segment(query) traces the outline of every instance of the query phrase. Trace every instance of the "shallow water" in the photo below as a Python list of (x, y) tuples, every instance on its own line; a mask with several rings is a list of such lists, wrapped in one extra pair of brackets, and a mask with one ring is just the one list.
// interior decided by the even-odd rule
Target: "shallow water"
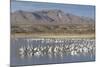
[[(51, 64), (58, 63), (63, 63), (78, 62), (93, 61), (95, 61), (95, 40), (93, 39), (39, 39), (33, 38), (35, 39), (27, 38), (29, 39), (23, 38), (20, 38), (16, 39), (11, 39), (11, 56), (10, 56), (11, 58), (10, 63), (11, 61), (11, 65), (15, 66), (28, 65), (32, 65), (45, 64), (49, 64), (53, 63)], [(41, 53), (42, 54), (37, 55), (39, 54), (34, 53), (34, 55), (30, 56), (24, 55), (26, 56), (21, 56), (19, 53), (19, 49), (23, 46), (27, 48), (28, 46), (37, 48), (41, 49), (40, 48), (41, 45), (43, 49), (44, 48), (46, 47), (47, 49), (48, 44), (50, 48), (51, 47), (56, 47), (56, 46), (60, 48), (58, 49), (63, 48), (62, 52), (60, 49), (60, 52), (56, 50), (56, 54), (53, 50), (50, 54), (47, 50), (45, 50), (43, 54), (41, 50), (40, 49)], [(78, 47), (76, 46), (80, 47), (80, 45), (83, 45), (84, 47), (88, 47), (88, 49), (90, 51), (86, 52), (82, 51), (83, 52), (77, 52), (77, 54), (71, 54), (72, 52), (72, 50), (76, 50), (80, 48), (69, 50), (73, 47), (70, 47), (72, 44), (74, 47)], [(67, 45), (71, 48), (68, 49), (65, 49), (66, 44)], [(90, 48), (89, 47), (92, 47), (92, 49)]]

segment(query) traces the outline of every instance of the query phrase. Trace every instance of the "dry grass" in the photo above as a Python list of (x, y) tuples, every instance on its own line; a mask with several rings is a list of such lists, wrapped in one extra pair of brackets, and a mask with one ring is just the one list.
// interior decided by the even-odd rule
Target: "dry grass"
[(47, 25), (39, 24), (41, 25), (37, 24), (39, 25), (15, 25), (13, 26), (12, 24), (11, 29), (11, 37), (20, 38), (24, 38), (26, 37), (29, 38), (27, 37), (32, 38), (36, 38), (34, 37), (39, 38), (95, 38), (95, 24), (68, 24), (54, 25)]

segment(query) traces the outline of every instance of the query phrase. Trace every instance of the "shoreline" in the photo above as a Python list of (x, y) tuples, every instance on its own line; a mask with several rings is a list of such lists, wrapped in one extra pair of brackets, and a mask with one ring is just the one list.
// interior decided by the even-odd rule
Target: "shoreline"
[(54, 35), (42, 34), (11, 34), (11, 38), (76, 38), (76, 39), (80, 38), (84, 39), (83, 38), (89, 39), (87, 38), (94, 39), (95, 39), (95, 34), (68, 34), (64, 35), (66, 34), (62, 35), (58, 34), (60, 35)]

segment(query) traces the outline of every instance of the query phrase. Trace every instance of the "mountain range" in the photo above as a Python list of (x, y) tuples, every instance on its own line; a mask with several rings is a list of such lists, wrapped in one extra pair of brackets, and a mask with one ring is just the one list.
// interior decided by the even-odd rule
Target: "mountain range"
[(18, 10), (20, 11), (16, 11), (12, 13), (11, 14), (11, 24), (82, 24), (87, 23), (85, 24), (90, 23), (94, 23), (94, 20), (90, 18), (86, 17), (82, 17), (75, 15), (74, 15), (70, 13), (66, 13), (60, 10), (55, 10), (57, 9), (53, 10), (48, 10), (34, 11), (33, 12)]
[(11, 33), (30, 33), (34, 34), (32, 33), (38, 34), (36, 33), (42, 34), (46, 33), (47, 34), (53, 33), (52, 34), (58, 33), (56, 34), (60, 33), (63, 34), (61, 33), (66, 34), (91, 34), (89, 33), (94, 34), (95, 32), (95, 21), (93, 19), (86, 17), (74, 15), (70, 13), (66, 13), (60, 10), (48, 10), (32, 11), (33, 12), (19, 10), (19, 11), (12, 12), (11, 15)]

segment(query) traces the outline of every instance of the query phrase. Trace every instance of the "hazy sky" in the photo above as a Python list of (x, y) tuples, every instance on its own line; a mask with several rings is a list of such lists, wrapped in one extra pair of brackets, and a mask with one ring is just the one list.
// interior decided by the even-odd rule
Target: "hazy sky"
[(38, 10), (49, 9), (59, 9), (67, 13), (70, 13), (80, 16), (90, 17), (94, 19), (95, 17), (95, 6), (85, 5), (78, 5), (68, 4), (64, 4), (50, 3), (44, 3), (40, 2), (42, 3), (38, 2), (30, 2), (22, 1), (24, 2), (19, 1), (15, 2), (17, 1), (12, 1), (11, 4), (11, 12), (18, 10), (32, 11)]

